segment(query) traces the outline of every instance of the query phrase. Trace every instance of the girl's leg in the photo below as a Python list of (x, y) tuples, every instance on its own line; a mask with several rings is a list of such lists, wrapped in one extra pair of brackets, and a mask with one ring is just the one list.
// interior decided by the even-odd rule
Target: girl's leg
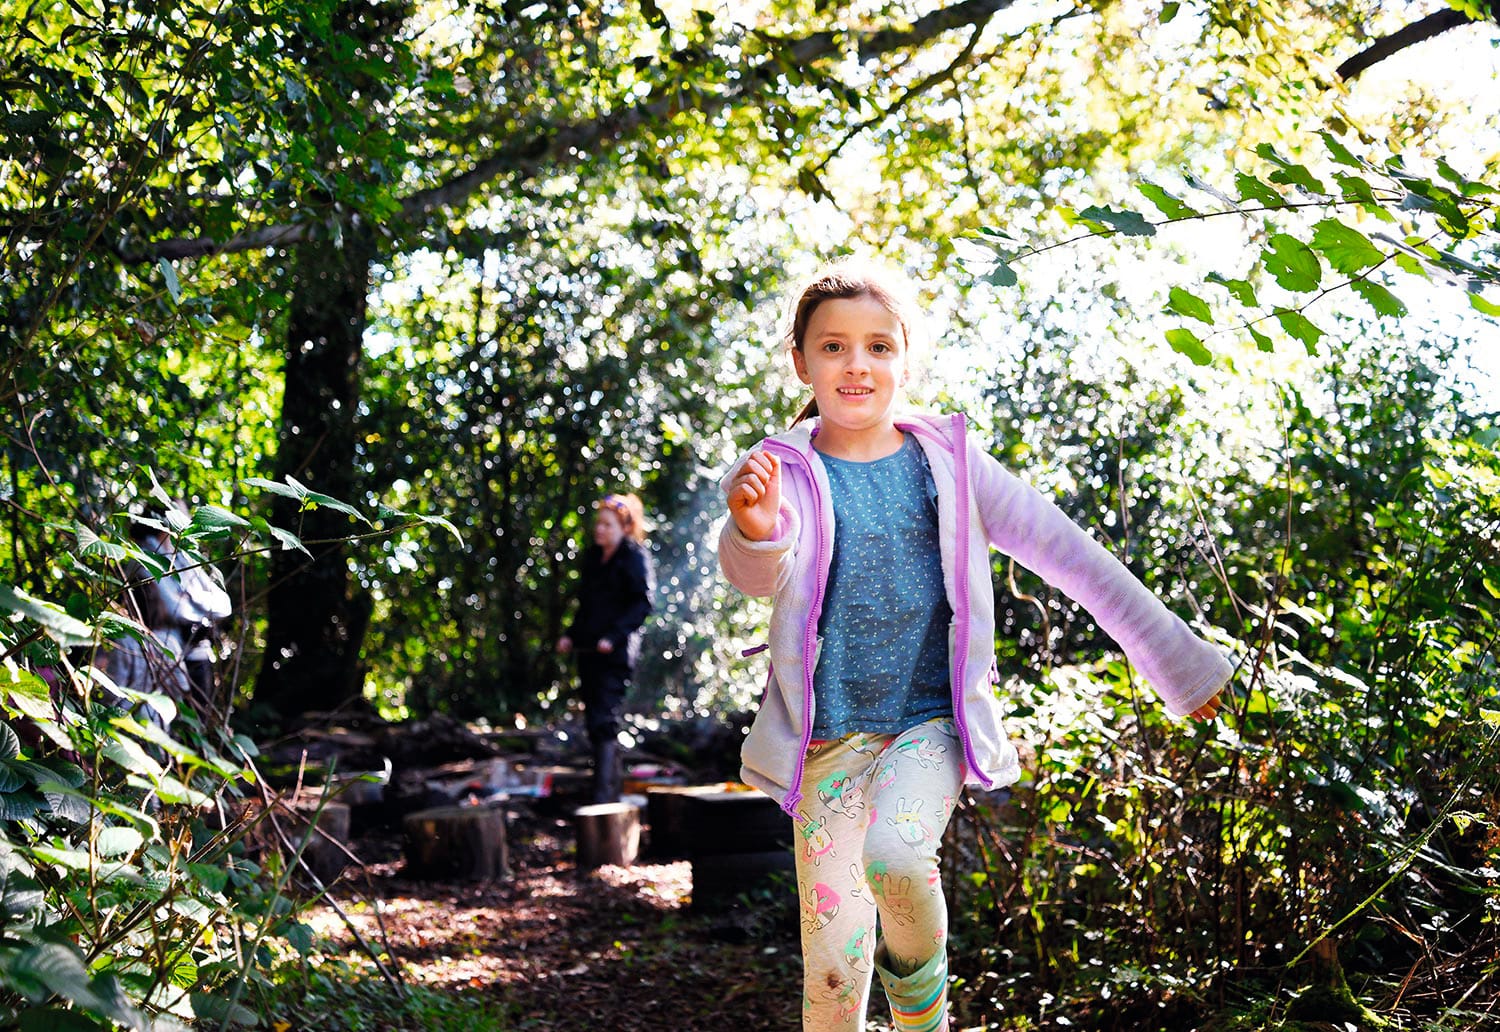
[(862, 1032), (872, 977), (876, 916), (874, 898), (864, 878), (860, 860), (870, 811), (864, 800), (875, 747), (869, 745), (870, 735), (817, 745), (809, 752), (795, 841), (804, 971), (803, 1032)]
[(867, 880), (875, 894), (883, 935), (875, 955), (875, 964), (890, 1002), (893, 1021), (898, 1032), (932, 1032), (946, 1028), (947, 909), (940, 882), (938, 849), (962, 787), (963, 757), (951, 718), (923, 723), (894, 738), (880, 753), (871, 799), (874, 820), (866, 833), (863, 856)]

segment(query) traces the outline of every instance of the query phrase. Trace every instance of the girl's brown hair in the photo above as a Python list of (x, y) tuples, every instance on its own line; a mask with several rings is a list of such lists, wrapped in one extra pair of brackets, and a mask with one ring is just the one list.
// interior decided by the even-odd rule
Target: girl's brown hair
[(624, 494), (612, 494), (603, 497), (595, 505), (595, 510), (608, 510), (619, 518), (626, 533), (639, 544), (644, 542), (647, 530), (643, 505), (638, 496), (632, 493)]
[[(847, 257), (824, 265), (803, 285), (791, 307), (783, 339), (788, 350), (803, 351), (808, 324), (815, 310), (824, 301), (871, 297), (893, 314), (899, 320), (904, 338), (903, 345), (908, 351), (913, 344), (919, 318), (919, 309), (907, 283), (895, 270), (862, 259)], [(818, 414), (815, 397), (800, 412), (793, 425)]]

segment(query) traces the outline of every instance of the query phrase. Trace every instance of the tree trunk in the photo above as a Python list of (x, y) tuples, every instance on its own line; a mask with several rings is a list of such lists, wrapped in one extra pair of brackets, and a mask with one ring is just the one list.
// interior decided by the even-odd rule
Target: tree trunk
[[(277, 480), (291, 476), (307, 487), (342, 501), (358, 502), (354, 421), (359, 398), (359, 362), (366, 323), (369, 270), (375, 252), (369, 233), (346, 228), (343, 241), (315, 240), (298, 245), (293, 260), (293, 294), (287, 329), (285, 380), (276, 469)], [(360, 698), (362, 687), (361, 644), (373, 604), (367, 594), (350, 588), (346, 545), (340, 539), (355, 531), (348, 516), (325, 506), (300, 513), (294, 500), (277, 498), (272, 523), (297, 533), (314, 557), (288, 550), (274, 552), (268, 596), (266, 649), (255, 687), (255, 700), (288, 717), (309, 710), (332, 710)]]

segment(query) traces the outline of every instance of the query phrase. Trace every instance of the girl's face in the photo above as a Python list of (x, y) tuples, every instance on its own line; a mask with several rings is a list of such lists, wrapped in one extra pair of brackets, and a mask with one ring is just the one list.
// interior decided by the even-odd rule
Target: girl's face
[(905, 333), (898, 317), (872, 296), (821, 301), (808, 320), (802, 347), (792, 352), (799, 379), (812, 387), (824, 433), (832, 430), (839, 438), (886, 435), (893, 426), (895, 406), (908, 373)]
[(597, 511), (593, 529), (593, 541), (607, 552), (611, 552), (620, 545), (625, 533), (624, 525), (617, 513), (607, 508), (602, 508)]

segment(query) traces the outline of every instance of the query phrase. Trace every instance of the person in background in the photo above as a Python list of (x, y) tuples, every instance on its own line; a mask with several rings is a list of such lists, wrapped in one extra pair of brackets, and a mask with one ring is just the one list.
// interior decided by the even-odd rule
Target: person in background
[(610, 494), (596, 502), (592, 544), (584, 550), (576, 595), (578, 606), (571, 622), (556, 646), (558, 653), (575, 655), (582, 692), (594, 766), (593, 802), (618, 802), (623, 786), (618, 736), (625, 697), (639, 649), (642, 625), (652, 609), (653, 568), (645, 542), (646, 528), (642, 503), (635, 494)]
[[(121, 600), (110, 607), (115, 614), (144, 628), (144, 633), (123, 633), (114, 636), (94, 652), (93, 663), (117, 688), (165, 696), (175, 705), (180, 705), (189, 698), (191, 686), (183, 658), (185, 639), (166, 614), (158, 583), (141, 579), (127, 587)], [(106, 698), (109, 703), (167, 731), (173, 720), (171, 709), (111, 691), (106, 687)]]
[(159, 527), (138, 521), (132, 525), (131, 536), (144, 550), (162, 558), (170, 570), (154, 580), (161, 604), (154, 606), (148, 626), (155, 634), (174, 633), (181, 638), (180, 656), (192, 689), (203, 703), (211, 703), (215, 697), (214, 644), (219, 625), (232, 614), (232, 603), (210, 565), (178, 551), (167, 533)]

